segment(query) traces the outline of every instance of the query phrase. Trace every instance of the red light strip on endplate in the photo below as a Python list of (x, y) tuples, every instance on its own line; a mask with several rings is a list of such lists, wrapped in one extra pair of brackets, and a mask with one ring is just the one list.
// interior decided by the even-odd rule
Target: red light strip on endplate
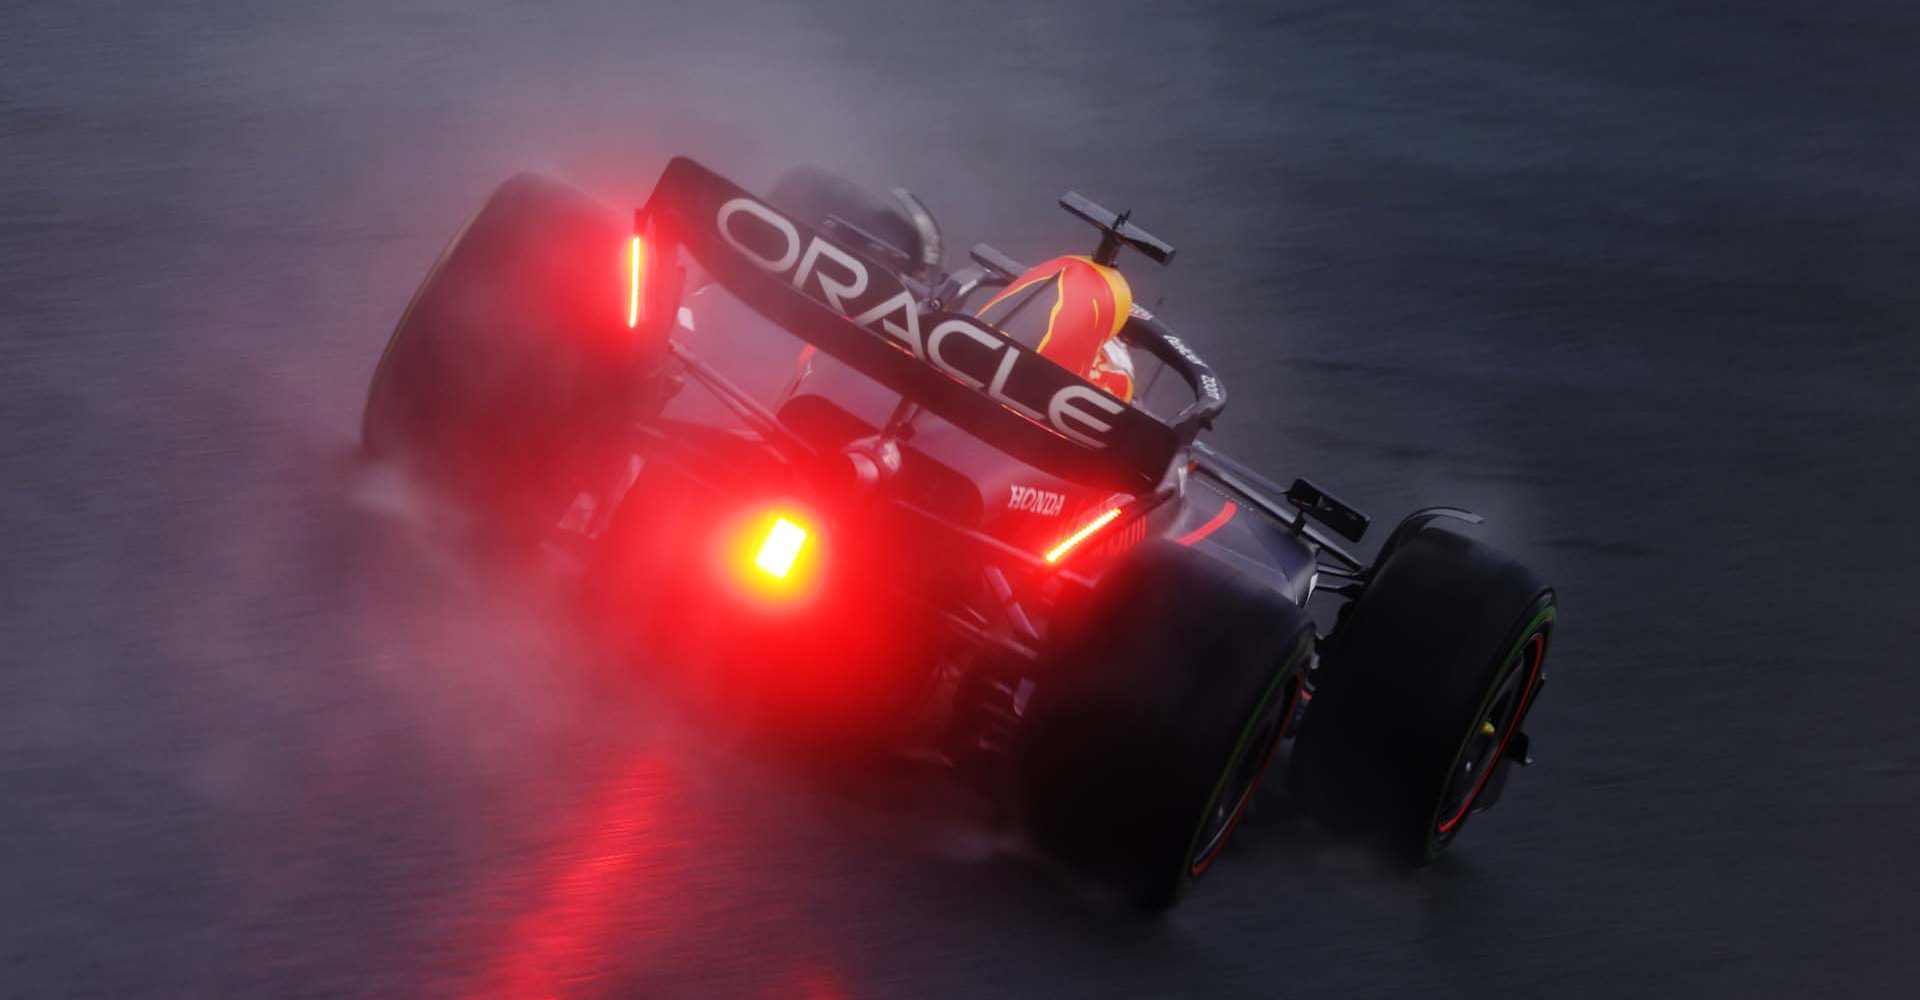
[(1043, 556), (1048, 564), (1056, 564), (1070, 552), (1119, 517), (1125, 508), (1115, 506), (1105, 511), (1085, 524), (1058, 543)]
[(643, 306), (642, 281), (645, 258), (645, 246), (641, 236), (636, 234), (631, 238), (630, 261), (630, 281), (627, 324), (630, 329), (637, 328), (642, 317)]

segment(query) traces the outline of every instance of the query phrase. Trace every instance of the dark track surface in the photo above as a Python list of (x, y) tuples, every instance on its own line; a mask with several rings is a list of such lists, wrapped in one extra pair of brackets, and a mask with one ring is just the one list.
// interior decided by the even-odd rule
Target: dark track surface
[[(13, 4), (0, 31), (0, 966), (0, 994), (11, 996), (723, 996), (1894, 996), (1920, 978), (1920, 740), (1914, 735), (1920, 330), (1920, 15), (1910, 3), (1270, 4), (971, 4), (921, 12), (874, 4), (504, 4), (495, 1), (389, 12), (387, 4)], [(1406, 878), (1321, 838), (1266, 802), (1214, 880), (1165, 925), (1148, 924), (1059, 886), (1025, 863), (700, 738), (596, 672), (514, 595), (471, 584), (390, 517), (348, 467), (363, 386), (395, 316), (442, 242), (500, 178), (533, 167), (630, 202), (676, 150), (763, 185), (791, 161), (920, 189), (962, 245), (987, 237), (1026, 257), (1086, 238), (1050, 201), (1067, 186), (1120, 206), (1182, 248), (1175, 268), (1140, 282), (1237, 390), (1219, 443), (1280, 477), (1305, 472), (1384, 519), (1429, 501), (1470, 505), (1562, 587), (1563, 623), (1535, 728), (1541, 758), (1444, 866)]]

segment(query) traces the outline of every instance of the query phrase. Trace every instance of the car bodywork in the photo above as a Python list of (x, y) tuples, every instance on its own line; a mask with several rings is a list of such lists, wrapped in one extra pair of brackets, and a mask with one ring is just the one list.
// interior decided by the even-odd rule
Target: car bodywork
[[(1173, 381), (1176, 397), (1164, 416), (1119, 400), (964, 311), (969, 299), (1006, 285), (1022, 268), (992, 247), (977, 246), (963, 271), (909, 276), (878, 242), (832, 219), (818, 231), (689, 159), (675, 159), (635, 218), (627, 324), (645, 345), (644, 375), (662, 385), (632, 464), (697, 487), (706, 500), (678, 508), (682, 523), (661, 529), (660, 479), (631, 473), (628, 506), (653, 504), (645, 518), (674, 539), (760, 536), (770, 524), (805, 525), (806, 543), (828, 569), (806, 587), (717, 587), (697, 573), (677, 596), (651, 591), (650, 601), (673, 603), (676, 630), (703, 647), (758, 615), (782, 621), (778, 642), (783, 657), (808, 646), (805, 633), (825, 631), (821, 657), (845, 660), (857, 634), (887, 626), (915, 640), (880, 644), (888, 670), (908, 669), (938, 719), (969, 717), (950, 703), (954, 691), (997, 691), (985, 714), (1011, 725), (1034, 676), (1044, 672), (1050, 621), (1097, 580), (1108, 561), (1151, 536), (1200, 549), (1302, 606), (1316, 590), (1343, 593), (1365, 570), (1336, 536), (1358, 541), (1367, 519), (1304, 480), (1285, 489), (1198, 440), (1225, 408), (1225, 388), (1203, 359), (1153, 314), (1135, 306), (1119, 337), (1158, 366), (1147, 382)], [(1155, 260), (1171, 259), (1172, 248), (1075, 195), (1062, 203), (1100, 228), (1104, 243), (1133, 246)], [(940, 754), (963, 751), (980, 736), (950, 724), (931, 743)], [(756, 575), (751, 559), (723, 555), (706, 561)], [(803, 599), (814, 607), (808, 615), (776, 615), (779, 606)], [(609, 508), (583, 529), (593, 535), (617, 519)], [(616, 558), (661, 559), (638, 550)]]

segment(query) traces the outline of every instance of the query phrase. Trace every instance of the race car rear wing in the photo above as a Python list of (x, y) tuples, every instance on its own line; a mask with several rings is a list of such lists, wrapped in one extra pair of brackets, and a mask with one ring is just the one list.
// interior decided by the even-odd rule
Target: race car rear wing
[(651, 240), (650, 258), (676, 247), (686, 251), (725, 288), (764, 316), (869, 377), (1008, 454), (1050, 473), (1085, 484), (1141, 494), (1157, 487), (1180, 449), (1191, 442), (1200, 426), (1188, 419), (1171, 426), (1107, 393), (976, 318), (952, 312), (923, 313), (913, 292), (890, 270), (820, 234), (691, 159), (673, 158), (636, 217), (636, 231)]

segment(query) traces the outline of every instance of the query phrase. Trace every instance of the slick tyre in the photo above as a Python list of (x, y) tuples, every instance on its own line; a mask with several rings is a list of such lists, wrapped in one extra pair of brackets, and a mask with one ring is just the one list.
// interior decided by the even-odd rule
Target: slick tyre
[(1155, 540), (1136, 549), (1104, 577), (1052, 650), (1052, 662), (1039, 680), (1024, 717), (1020, 793), (1027, 824), (1038, 847), (1120, 889), (1149, 910), (1162, 910), (1179, 901), (1212, 865), (1245, 811), (1290, 717), (1304, 668), (1313, 654), (1314, 629), (1303, 611), (1272, 590), (1190, 548)]
[(1426, 527), (1395, 547), (1356, 603), (1350, 606), (1323, 653), (1311, 702), (1302, 720), (1288, 773), (1295, 798), (1337, 830), (1374, 842), (1400, 861), (1419, 866), (1432, 862), (1456, 840), (1467, 819), (1494, 798), (1509, 763), (1506, 754), (1536, 700), (1557, 611), (1554, 592), (1532, 571), (1488, 546), (1439, 527)]

